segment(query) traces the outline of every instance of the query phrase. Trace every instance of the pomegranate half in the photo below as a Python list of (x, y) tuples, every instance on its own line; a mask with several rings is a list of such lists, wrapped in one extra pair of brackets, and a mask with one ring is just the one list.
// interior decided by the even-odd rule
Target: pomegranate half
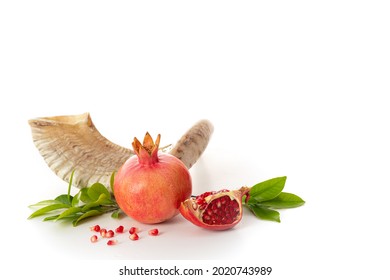
[(179, 209), (181, 213), (187, 220), (200, 227), (212, 230), (224, 230), (232, 228), (239, 223), (242, 217), (242, 199), (245, 195), (247, 201), (249, 198), (249, 187), (243, 187), (238, 190), (223, 190), (210, 192), (206, 192), (198, 196), (185, 200), (181, 205)]
[(150, 224), (161, 223), (173, 217), (179, 213), (179, 208), (181, 203), (191, 196), (192, 188), (191, 178), (188, 170), (184, 164), (177, 158), (169, 154), (159, 152), (160, 135), (158, 135), (155, 144), (149, 133), (146, 134), (142, 145), (136, 137), (132, 144), (136, 155), (130, 157), (118, 171), (115, 176), (114, 185), (114, 195), (119, 207), (129, 216), (138, 221), (143, 223)]

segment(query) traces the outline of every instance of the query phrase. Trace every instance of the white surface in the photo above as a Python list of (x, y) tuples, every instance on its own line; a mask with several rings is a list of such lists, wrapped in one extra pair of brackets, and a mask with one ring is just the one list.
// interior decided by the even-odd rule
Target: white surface
[[(388, 278), (389, 226), (389, 100), (389, 6), (383, 1), (328, 1), (318, 4), (307, 1), (257, 3), (248, 0), (244, 3), (199, 1), (189, 4), (181, 1), (129, 3), (125, 1), (68, 1), (59, 3), (51, 1), (3, 1), (0, 5), (0, 43), (1, 141), (2, 198), (1, 209), (3, 254), (7, 260), (1, 272), (19, 279), (24, 276), (48, 278), (63, 265), (89, 268), (82, 275), (115, 277), (120, 260), (159, 260), (190, 260), (204, 260), (207, 265), (222, 259), (240, 265), (248, 263), (272, 266), (274, 271), (269, 279), (327, 279), (331, 278), (382, 279)], [(66, 192), (67, 186), (48, 169), (32, 142), (27, 120), (35, 117), (81, 113), (90, 112), (99, 131), (112, 141), (129, 147), (133, 136), (142, 137), (147, 129), (152, 135), (162, 133), (162, 143), (173, 143), (195, 122), (202, 118), (209, 118), (216, 128), (209, 146), (201, 159), (191, 170), (195, 192), (252, 184), (277, 176), (288, 176), (285, 190), (299, 195), (308, 202), (301, 208), (281, 211), (281, 224), (259, 221), (246, 211), (241, 224), (231, 231), (211, 232), (194, 227), (179, 216), (169, 223), (158, 225), (163, 234), (155, 239), (144, 236), (137, 242), (130, 242), (125, 235), (118, 246), (108, 247), (102, 242), (91, 244), (89, 226), (97, 223), (109, 227), (138, 225), (129, 218), (118, 221), (105, 217), (83, 224), (76, 228), (59, 223), (47, 223), (26, 219), (31, 212), (27, 205)], [(98, 260), (117, 260), (110, 272)], [(96, 260), (85, 263), (80, 260)]]

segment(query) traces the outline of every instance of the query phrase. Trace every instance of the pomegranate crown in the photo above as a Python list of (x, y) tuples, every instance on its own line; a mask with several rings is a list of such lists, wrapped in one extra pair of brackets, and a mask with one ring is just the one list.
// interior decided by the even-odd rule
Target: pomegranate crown
[(142, 145), (141, 143), (135, 136), (133, 141), (132, 144), (134, 151), (137, 155), (140, 163), (144, 164), (153, 163), (158, 161), (158, 156), (157, 158), (158, 153), (161, 135), (159, 133), (155, 141), (154, 142), (151, 136), (147, 131), (144, 138)]

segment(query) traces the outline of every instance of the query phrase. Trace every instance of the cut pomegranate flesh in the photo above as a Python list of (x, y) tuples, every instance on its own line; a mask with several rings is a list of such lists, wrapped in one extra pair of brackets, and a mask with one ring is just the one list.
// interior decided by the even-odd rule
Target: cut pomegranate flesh
[(229, 191), (225, 189), (217, 192), (206, 192), (196, 197), (185, 200), (181, 205), (179, 209), (182, 215), (188, 220), (200, 227), (212, 230), (225, 230), (233, 227), (240, 222), (242, 215), (242, 197), (245, 196), (249, 197), (249, 188), (243, 187), (238, 190)]
[(204, 223), (211, 225), (216, 225), (231, 224), (239, 217), (240, 213), (240, 205), (235, 199), (231, 200), (229, 196), (226, 195), (211, 201), (207, 206), (202, 215), (202, 219)]

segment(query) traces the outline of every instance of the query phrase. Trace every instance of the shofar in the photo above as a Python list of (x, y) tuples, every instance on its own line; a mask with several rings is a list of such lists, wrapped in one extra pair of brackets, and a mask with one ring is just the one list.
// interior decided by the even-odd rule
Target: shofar
[[(118, 170), (128, 158), (134, 154), (132, 150), (113, 143), (100, 134), (93, 123), (89, 113), (84, 114), (63, 116), (46, 117), (28, 120), (32, 131), (32, 137), (35, 145), (46, 162), (53, 172), (68, 183), (73, 170), (74, 172), (72, 184), (79, 188), (86, 187), (98, 181), (108, 187), (112, 173)], [(169, 153), (178, 158), (189, 168), (197, 161), (207, 146), (213, 131), (213, 125), (207, 120), (201, 120), (189, 129), (169, 152)]]

